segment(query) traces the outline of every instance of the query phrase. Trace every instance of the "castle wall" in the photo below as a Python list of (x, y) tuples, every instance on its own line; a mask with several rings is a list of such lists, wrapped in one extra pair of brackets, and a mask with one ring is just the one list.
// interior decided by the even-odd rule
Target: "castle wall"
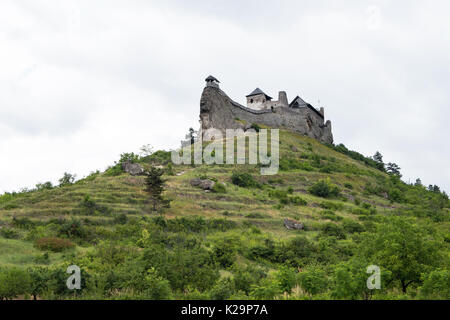
[(283, 128), (305, 135), (309, 136), (325, 143), (333, 143), (333, 138), (331, 128), (331, 122), (327, 121), (324, 125), (324, 119), (308, 107), (294, 109), (287, 107), (277, 107), (272, 110), (256, 110), (245, 107), (231, 100), (220, 88), (206, 87), (203, 92), (200, 103), (200, 113), (201, 129), (206, 130), (210, 128), (214, 128), (222, 130), (229, 129), (236, 129), (240, 128), (245, 129), (253, 123), (260, 124), (275, 128)]

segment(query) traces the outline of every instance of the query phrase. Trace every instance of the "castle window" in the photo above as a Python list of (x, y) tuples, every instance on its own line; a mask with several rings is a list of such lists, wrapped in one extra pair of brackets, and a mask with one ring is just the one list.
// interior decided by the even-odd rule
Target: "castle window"
[(250, 99), (250, 103), (253, 103), (253, 99)]

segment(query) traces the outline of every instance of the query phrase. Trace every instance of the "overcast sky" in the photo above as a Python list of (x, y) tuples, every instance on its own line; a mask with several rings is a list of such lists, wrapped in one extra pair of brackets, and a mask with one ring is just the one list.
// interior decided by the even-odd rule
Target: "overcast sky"
[(290, 101), (298, 94), (313, 105), (325, 107), (325, 116), (332, 121), (335, 142), (370, 156), (378, 150), (384, 155), (384, 160), (398, 163), (407, 182), (420, 177), (424, 184), (436, 184), (450, 192), (450, 109), (450, 1), (424, 1), (271, 1), (147, 1), (113, 1), (1, 0), (0, 8), (0, 192), (17, 190), (50, 180), (56, 182), (66, 170), (82, 177), (97, 169), (103, 170), (124, 152), (137, 152), (144, 143), (167, 149), (177, 147), (190, 126), (199, 128), (199, 102), (205, 79), (210, 73), (221, 81), (221, 88), (236, 101), (245, 104), (245, 96), (257, 87), (276, 98), (278, 90), (286, 90)]

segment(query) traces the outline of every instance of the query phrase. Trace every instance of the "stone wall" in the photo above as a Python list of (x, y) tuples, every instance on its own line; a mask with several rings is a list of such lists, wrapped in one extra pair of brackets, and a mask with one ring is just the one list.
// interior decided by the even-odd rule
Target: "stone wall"
[(245, 107), (235, 102), (231, 99), (219, 88), (209, 87), (205, 87), (203, 91), (200, 103), (200, 115), (201, 127), (202, 131), (212, 128), (223, 130), (228, 129), (236, 129), (240, 128), (244, 129), (253, 123), (265, 125), (274, 128), (282, 128), (314, 138), (325, 143), (333, 143), (333, 138), (331, 128), (331, 123), (328, 119), (325, 124), (323, 117), (319, 116), (317, 112), (308, 107), (297, 108), (279, 107), (267, 110), (256, 110)]

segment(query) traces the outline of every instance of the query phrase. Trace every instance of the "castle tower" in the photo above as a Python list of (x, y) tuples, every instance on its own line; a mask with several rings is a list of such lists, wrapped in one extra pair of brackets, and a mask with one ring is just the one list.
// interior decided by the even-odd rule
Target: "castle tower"
[(221, 82), (214, 77), (210, 75), (211, 76), (209, 76), (205, 79), (207, 88), (208, 86), (213, 87), (219, 88), (219, 83)]
[(247, 100), (247, 107), (253, 109), (258, 110), (267, 109), (268, 101), (269, 103), (272, 99), (273, 98), (269, 96), (264, 93), (261, 89), (257, 88), (252, 92), (246, 96)]
[(278, 95), (278, 104), (281, 106), (288, 107), (289, 103), (288, 102), (287, 95), (285, 91), (280, 91)]

